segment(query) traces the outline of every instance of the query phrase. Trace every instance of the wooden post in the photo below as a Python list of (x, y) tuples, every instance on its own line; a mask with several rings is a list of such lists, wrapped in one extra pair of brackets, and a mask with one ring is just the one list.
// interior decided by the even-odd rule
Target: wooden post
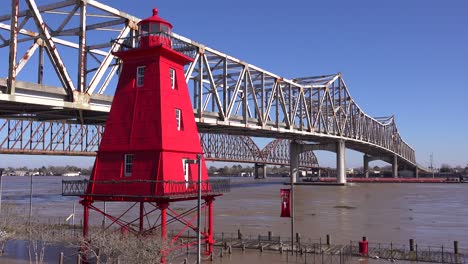
[(330, 246), (330, 236), (328, 233), (326, 236), (326, 242), (327, 246)]
[(59, 264), (63, 264), (64, 253), (62, 252), (60, 252), (59, 259)]
[(442, 264), (444, 261), (444, 248), (442, 244), (441, 250), (442, 252), (441, 251), (442, 255)]
[(415, 247), (416, 251), (415, 254), (416, 252), (415, 258), (416, 256), (416, 261), (418, 261), (418, 246), (416, 243)]
[(410, 252), (413, 252), (414, 250), (414, 239), (409, 239), (409, 242)]

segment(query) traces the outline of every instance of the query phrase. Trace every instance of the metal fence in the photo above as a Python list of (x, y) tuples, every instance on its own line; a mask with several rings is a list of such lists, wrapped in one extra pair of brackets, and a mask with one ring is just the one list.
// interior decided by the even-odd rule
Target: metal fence
[(175, 37), (171, 34), (163, 32), (155, 32), (153, 33), (149, 33), (136, 36), (116, 39), (111, 41), (120, 45), (120, 50), (129, 50), (137, 48), (144, 47), (141, 41), (146, 38), (151, 37), (159, 39), (159, 43), (155, 43), (157, 44), (166, 45), (179, 52), (189, 57), (194, 58), (198, 51), (198, 47), (188, 42)]
[[(390, 243), (368, 243), (368, 257), (375, 258), (393, 260), (418, 261), (421, 262), (446, 263), (468, 263), (468, 249), (458, 247), (458, 243), (454, 243), (454, 247), (448, 247), (441, 245), (435, 246), (412, 244), (407, 245)], [(351, 241), (350, 246), (353, 255), (360, 256), (359, 247), (359, 242)]]
[(238, 233), (215, 233), (214, 235), (216, 242), (215, 247), (218, 249), (214, 251), (215, 257), (222, 257), (227, 254), (237, 254), (234, 250), (241, 251), (252, 254), (256, 252), (262, 254), (277, 254), (276, 258), (288, 263), (321, 263), (340, 264), (351, 263), (353, 256), (353, 249), (351, 245), (333, 245), (322, 243), (322, 239), (309, 239), (305, 240), (300, 238), (300, 236), (296, 236), (293, 248), (289, 237), (274, 236), (270, 231), (267, 235), (246, 235), (238, 231)]
[[(107, 185), (115, 185), (125, 186), (125, 188), (130, 189), (138, 185), (145, 184), (155, 186), (158, 191), (152, 197), (181, 196), (195, 196), (198, 192), (198, 182), (194, 181), (165, 181), (143, 180), (113, 180), (103, 181), (81, 180), (62, 180), (62, 196), (79, 196), (86, 195), (90, 196), (97, 195), (103, 195), (107, 196), (112, 195), (118, 196), (126, 193), (101, 193), (103, 194), (95, 193), (85, 193), (88, 185), (100, 186)], [(200, 187), (203, 195), (214, 194), (218, 194), (230, 192), (230, 179), (218, 179), (214, 180), (202, 181)], [(109, 190), (117, 190), (113, 188)]]

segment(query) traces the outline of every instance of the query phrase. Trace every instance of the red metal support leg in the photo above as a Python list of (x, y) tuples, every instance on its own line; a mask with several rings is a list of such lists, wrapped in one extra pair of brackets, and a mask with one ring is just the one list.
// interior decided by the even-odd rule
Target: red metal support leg
[(215, 200), (214, 197), (209, 197), (205, 199), (205, 200), (208, 207), (208, 234), (206, 252), (204, 252), (208, 255), (211, 255), (213, 251), (214, 240), (213, 235), (213, 201)]
[(83, 206), (84, 207), (83, 220), (83, 238), (86, 239), (88, 238), (89, 222), (89, 206), (90, 206), (92, 202), (89, 200), (85, 199), (80, 202)]
[[(161, 211), (161, 235), (163, 247), (166, 247), (167, 237), (167, 211), (168, 203), (161, 203), (160, 202), (159, 207)], [(162, 252), (161, 263), (166, 263), (166, 253), (167, 251), (163, 248)]]
[(80, 251), (81, 249), (81, 253), (82, 263), (87, 264), (87, 247), (86, 243), (88, 243), (88, 239), (89, 221), (89, 208), (92, 202), (92, 201), (85, 199), (80, 201), (84, 208), (83, 217), (83, 241), (85, 241), (82, 245)]

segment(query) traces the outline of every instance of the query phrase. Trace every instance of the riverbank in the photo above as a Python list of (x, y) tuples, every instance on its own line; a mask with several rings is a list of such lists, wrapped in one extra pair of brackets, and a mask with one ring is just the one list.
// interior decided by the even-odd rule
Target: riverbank
[[(468, 183), (468, 182), (464, 181), (459, 181), (458, 179), (446, 178), (367, 178), (347, 177), (346, 181), (350, 183), (448, 183), (452, 184), (457, 183)], [(336, 183), (336, 178), (332, 178), (322, 177), (323, 178), (307, 179), (301, 179), (303, 180), (294, 184), (297, 185), (335, 185), (333, 184), (340, 185), (344, 185), (340, 183)]]

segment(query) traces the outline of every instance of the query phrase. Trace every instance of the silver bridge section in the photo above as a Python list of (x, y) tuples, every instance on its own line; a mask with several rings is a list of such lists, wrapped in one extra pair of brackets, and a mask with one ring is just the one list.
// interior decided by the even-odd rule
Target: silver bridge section
[[(9, 56), (9, 64), (0, 64), (0, 74), (4, 76), (0, 81), (0, 118), (6, 118), (64, 122), (91, 125), (104, 123), (110, 107), (116, 77), (120, 64), (110, 52), (134, 46), (136, 28), (139, 18), (93, 0), (50, 1), (48, 5), (38, 6), (34, 0), (12, 0), (9, 13), (0, 15), (0, 57)], [(366, 114), (352, 98), (341, 73), (315, 77), (285, 78), (173, 33), (173, 43), (185, 43), (190, 49), (194, 62), (186, 67), (185, 77), (191, 93), (196, 119), (200, 132), (204, 132), (286, 139), (324, 145), (344, 142), (346, 148), (353, 149), (374, 157), (382, 157), (409, 167), (417, 167), (414, 150), (403, 140), (398, 131), (394, 117), (374, 118)]]
[[(104, 125), (83, 125), (74, 123), (38, 121), (23, 119), (6, 119), (0, 121), (0, 154), (58, 155), (79, 156), (95, 156), (104, 130)], [(273, 140), (261, 150), (251, 137), (220, 134), (210, 134), (204, 133), (200, 135), (202, 148), (206, 160), (262, 164), (288, 166), (289, 162), (289, 140), (279, 139)], [(299, 167), (304, 168), (318, 168), (318, 161), (313, 151), (308, 151), (301, 154), (299, 158)]]

